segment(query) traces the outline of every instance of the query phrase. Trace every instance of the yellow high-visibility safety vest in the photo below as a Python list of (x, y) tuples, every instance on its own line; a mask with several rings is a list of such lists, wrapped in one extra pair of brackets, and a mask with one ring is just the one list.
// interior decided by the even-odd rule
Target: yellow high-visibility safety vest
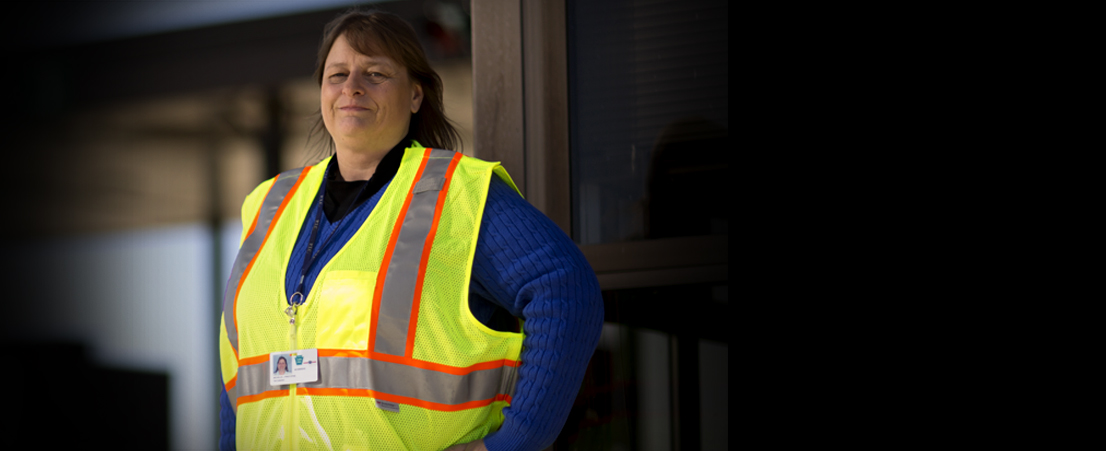
[[(315, 166), (285, 172), (259, 185), (243, 204), (243, 241), (225, 292), (220, 333), (220, 352), (223, 381), (236, 414), (237, 450), (441, 450), (451, 445), (476, 440), (499, 428), (503, 420), (502, 409), (511, 403), (524, 334), (490, 330), (471, 314), (468, 303), (471, 269), (489, 184), (494, 173), (515, 186), (499, 163), (486, 162), (451, 151), (424, 148), (416, 143), (406, 149), (397, 173), (364, 224), (324, 267), (296, 315), (295, 328), (289, 322), (285, 272), (298, 234), (322, 182), (329, 157)], [(281, 386), (269, 386), (269, 353), (301, 349), (318, 349), (319, 381)]]

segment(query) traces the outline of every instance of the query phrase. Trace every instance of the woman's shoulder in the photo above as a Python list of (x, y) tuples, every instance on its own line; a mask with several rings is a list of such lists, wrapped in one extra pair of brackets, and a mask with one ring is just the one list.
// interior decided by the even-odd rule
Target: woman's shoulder
[(244, 225), (252, 222), (253, 217), (258, 211), (264, 199), (265, 194), (268, 192), (275, 180), (275, 176), (260, 183), (247, 195), (243, 201), (241, 210), (242, 220)]
[(273, 177), (258, 183), (245, 198), (244, 203), (247, 204), (255, 201), (259, 202), (264, 196), (275, 181), (277, 177)]
[(489, 235), (496, 240), (503, 240), (510, 236), (509, 242), (525, 241), (537, 246), (543, 246), (553, 241), (571, 243), (571, 241), (556, 223), (522, 197), (509, 178), (503, 179), (498, 172), (491, 178), (481, 226), (481, 235)]
[[(289, 182), (295, 182), (290, 189), (288, 184), (283, 185), (285, 189), (280, 190), (281, 193), (295, 189), (295, 186), (299, 186), (300, 181), (305, 180), (309, 177), (314, 177), (321, 179), (322, 173), (331, 159), (332, 158), (328, 157), (313, 165), (286, 170), (276, 175), (261, 182), (253, 188), (243, 201), (242, 206), (242, 214), (244, 222), (248, 222), (247, 219), (257, 212), (265, 198), (273, 187), (275, 182), (279, 179), (285, 180)], [(315, 175), (308, 175), (309, 172)]]

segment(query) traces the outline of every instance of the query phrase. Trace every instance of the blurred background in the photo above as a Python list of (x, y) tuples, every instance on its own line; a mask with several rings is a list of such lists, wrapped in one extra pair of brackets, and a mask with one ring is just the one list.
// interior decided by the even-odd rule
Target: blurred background
[(255, 185), (283, 170), (315, 163), (322, 156), (307, 139), (320, 92), (311, 77), (324, 23), (353, 6), (397, 13), (413, 24), (445, 86), (445, 111), (461, 130), (464, 154), (503, 162), (525, 195), (577, 242), (598, 274), (607, 309), (603, 336), (555, 450), (722, 450), (728, 447), (728, 343), (734, 323), (729, 309), (728, 234), (733, 174), (729, 171), (727, 5), (721, 0), (429, 0), (358, 2), (340, 0), (208, 1), (39, 1), (3, 17), (2, 46), (10, 61), (3, 73), (4, 143), (9, 169), (0, 182), (8, 195), (0, 237), (2, 284), (7, 295), (4, 335), (18, 365), (8, 367), (16, 383), (17, 416), (3, 428), (43, 437), (56, 446), (95, 443), (118, 449), (217, 449), (219, 380), (217, 341), (223, 287), (239, 243), (241, 202)]

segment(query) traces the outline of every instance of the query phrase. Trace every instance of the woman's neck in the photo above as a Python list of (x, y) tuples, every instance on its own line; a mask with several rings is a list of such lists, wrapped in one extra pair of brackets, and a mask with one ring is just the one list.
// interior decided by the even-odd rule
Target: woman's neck
[(381, 153), (366, 154), (362, 153), (337, 151), (335, 157), (338, 162), (339, 175), (343, 181), (358, 181), (369, 180), (374, 174), (380, 162), (390, 149), (388, 149)]
[(338, 164), (339, 173), (341, 180), (349, 182), (356, 181), (363, 181), (371, 179), (376, 172), (382, 160), (393, 150), (404, 145), (410, 139), (405, 138), (385, 149), (373, 151), (358, 151), (337, 147), (335, 157)]

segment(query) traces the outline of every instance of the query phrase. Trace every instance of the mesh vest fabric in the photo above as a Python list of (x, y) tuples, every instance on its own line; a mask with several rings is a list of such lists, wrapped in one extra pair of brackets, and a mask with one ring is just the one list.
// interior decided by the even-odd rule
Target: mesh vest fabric
[[(242, 393), (240, 375), (259, 374), (252, 365), (267, 365), (269, 352), (315, 348), (332, 363), (330, 367), (358, 366), (368, 369), (368, 378), (379, 385), (411, 371), (458, 375), (503, 365), (517, 366), (523, 334), (494, 331), (481, 324), (469, 311), (467, 299), (472, 263), (487, 191), (493, 172), (510, 181), (500, 165), (460, 156), (446, 184), (445, 195), (425, 264), (421, 294), (415, 299), (413, 339), (404, 355), (385, 355), (372, 352), (374, 301), (380, 280), (380, 272), (394, 234), (429, 150), (416, 146), (406, 149), (399, 170), (378, 204), (347, 244), (324, 266), (304, 305), (298, 311), (295, 341), (286, 314), (285, 272), (295, 239), (320, 186), (328, 159), (305, 171), (298, 189), (291, 193), (249, 269), (231, 309), (224, 305), (224, 315), (233, 315), (233, 321), (222, 321), (220, 345), (224, 382), (237, 408), (237, 449), (442, 449), (452, 444), (476, 440), (499, 427), (509, 395), (456, 404), (443, 403), (415, 393), (442, 393), (442, 387), (405, 387), (405, 396), (380, 391), (313, 383), (258, 389), (255, 382), (250, 394)], [(243, 205), (243, 224), (252, 224), (272, 181), (260, 185)], [(399, 404), (399, 413), (377, 408), (377, 399)], [(227, 327), (237, 330), (237, 349), (229, 338)], [(469, 387), (445, 388), (446, 396)], [(473, 386), (472, 392), (487, 392)]]

